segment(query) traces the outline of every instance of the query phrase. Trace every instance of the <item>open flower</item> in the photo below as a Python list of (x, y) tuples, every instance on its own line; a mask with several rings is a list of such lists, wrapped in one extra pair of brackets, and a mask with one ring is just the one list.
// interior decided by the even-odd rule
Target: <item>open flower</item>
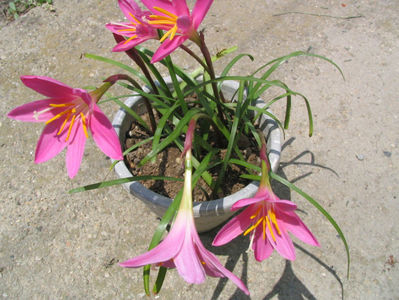
[(242, 233), (251, 235), (252, 246), (256, 260), (261, 261), (269, 257), (274, 249), (285, 258), (291, 260), (295, 260), (296, 256), (294, 247), (291, 239), (287, 233), (290, 232), (305, 243), (315, 246), (319, 246), (319, 243), (310, 231), (295, 212), (296, 206), (292, 201), (279, 199), (272, 191), (268, 175), (268, 163), (266, 155), (265, 146), (262, 146), (261, 152), (262, 168), (262, 177), (259, 188), (254, 197), (240, 200), (232, 206), (232, 210), (237, 210), (246, 206), (245, 210), (228, 222), (217, 234), (213, 242), (213, 246), (219, 246), (227, 243)]
[[(139, 256), (119, 264), (124, 267), (135, 268), (150, 264), (160, 265), (171, 268), (176, 267), (179, 274), (186, 281), (190, 283), (199, 284), (204, 281), (206, 275), (214, 277), (226, 277), (230, 279), (242, 290), (247, 294), (250, 293), (244, 284), (239, 278), (229, 271), (218, 261), (217, 257), (206, 249), (203, 245), (196, 230), (192, 209), (192, 186), (191, 182), (192, 178), (191, 153), (191, 149), (187, 149), (186, 154), (184, 189), (182, 198), (176, 218), (172, 227), (169, 233), (166, 237), (159, 245), (147, 252)], [(193, 120), (189, 126), (189, 130), (194, 130), (195, 126)], [(193, 134), (187, 133), (188, 138), (192, 138)], [(191, 141), (187, 143), (187, 139), (185, 145), (191, 145)]]
[(114, 52), (126, 51), (136, 46), (149, 39), (158, 39), (158, 37), (156, 29), (147, 23), (145, 17), (151, 14), (149, 11), (142, 11), (138, 5), (132, 0), (120, 0), (118, 1), (120, 8), (126, 17), (130, 22), (124, 23), (112, 23), (106, 24), (106, 27), (115, 34), (127, 37), (127, 39), (117, 44), (113, 49)]
[(158, 62), (171, 53), (188, 39), (192, 40), (199, 44), (199, 38), (197, 30), (214, 0), (197, 0), (191, 14), (191, 16), (185, 0), (174, 0), (170, 1), (160, 0), (141, 0), (144, 4), (153, 14), (147, 17), (149, 19), (148, 23), (167, 32), (161, 37), (160, 41), (163, 42), (156, 52), (154, 54), (152, 58), (152, 63)]
[(25, 85), (48, 98), (43, 100), (34, 101), (20, 106), (8, 113), (8, 117), (14, 119), (26, 122), (44, 122), (46, 125), (41, 135), (37, 144), (35, 156), (35, 163), (41, 163), (51, 159), (67, 147), (66, 164), (69, 177), (73, 178), (78, 172), (84, 152), (85, 143), (90, 131), (94, 140), (99, 148), (108, 156), (114, 159), (123, 159), (123, 157), (118, 137), (110, 122), (97, 105), (96, 103), (104, 92), (113, 84), (109, 82), (105, 83), (102, 87), (91, 93), (81, 89), (72, 88), (62, 83), (51, 78), (38, 76), (22, 76), (21, 79)]

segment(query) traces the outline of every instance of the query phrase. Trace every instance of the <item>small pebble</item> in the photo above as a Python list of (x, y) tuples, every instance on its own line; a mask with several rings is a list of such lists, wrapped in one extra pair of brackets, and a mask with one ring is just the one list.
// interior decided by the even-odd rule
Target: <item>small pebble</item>
[(364, 155), (360, 154), (356, 154), (356, 158), (360, 161), (363, 161), (364, 159)]
[(383, 151), (383, 152), (386, 157), (391, 157), (392, 153), (388, 151)]

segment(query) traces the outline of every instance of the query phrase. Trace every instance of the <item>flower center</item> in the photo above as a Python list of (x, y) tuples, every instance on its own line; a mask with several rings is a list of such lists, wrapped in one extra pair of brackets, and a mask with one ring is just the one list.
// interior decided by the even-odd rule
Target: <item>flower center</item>
[(66, 143), (69, 139), (71, 134), (72, 128), (75, 122), (80, 121), (86, 138), (88, 138), (87, 125), (85, 114), (89, 110), (87, 105), (82, 99), (78, 99), (71, 102), (59, 104), (49, 104), (49, 107), (39, 112), (34, 112), (34, 117), (37, 119), (40, 114), (57, 108), (66, 108), (50, 119), (45, 122), (46, 125), (64, 116), (64, 120), (57, 133), (59, 136), (63, 131), (67, 123), (70, 121), (67, 134), (65, 141)]
[(176, 34), (179, 27), (184, 31), (188, 29), (191, 23), (188, 16), (179, 17), (172, 13), (162, 8), (158, 7), (153, 7), (154, 9), (165, 15), (150, 15), (148, 23), (152, 25), (157, 25), (164, 26), (169, 29), (161, 38), (159, 42), (163, 42), (169, 35), (169, 39), (172, 40)]
[(274, 209), (273, 207), (269, 208), (266, 209), (266, 214), (261, 214), (261, 212), (265, 209), (264, 205), (261, 205), (250, 218), (251, 219), (257, 219), (255, 223), (246, 230), (243, 235), (245, 236), (246, 235), (257, 228), (261, 223), (262, 225), (263, 238), (265, 241), (266, 237), (266, 228), (268, 229), (271, 235), (274, 242), (276, 242), (275, 231), (279, 235), (281, 235), (281, 231), (278, 225)]

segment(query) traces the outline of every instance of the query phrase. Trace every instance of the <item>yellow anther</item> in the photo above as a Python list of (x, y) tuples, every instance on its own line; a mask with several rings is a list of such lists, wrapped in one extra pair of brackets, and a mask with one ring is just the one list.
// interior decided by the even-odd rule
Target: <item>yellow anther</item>
[(263, 240), (266, 240), (266, 219), (267, 218), (263, 217), (263, 223), (262, 221), (263, 228), (263, 232), (262, 230), (263, 234)]
[(63, 104), (49, 104), (49, 106), (54, 107), (64, 107), (74, 105), (74, 103), (65, 103)]
[(141, 22), (131, 13), (128, 14), (138, 23), (136, 24), (141, 24)]
[(71, 122), (69, 126), (69, 127), (66, 139), (65, 141), (67, 142), (70, 136), (71, 132), (76, 116), (77, 115), (73, 115)]
[(46, 121), (45, 124), (48, 124), (59, 118), (63, 115), (68, 113), (72, 110), (67, 110), (65, 111), (64, 111), (58, 114), (52, 118)]
[[(177, 26), (175, 26), (174, 27), (164, 34), (162, 38), (161, 37), (160, 42), (163, 42), (168, 36), (172, 34), (174, 37), (174, 33), (175, 34), (177, 30)], [(172, 39), (173, 39), (173, 37), (169, 38)], [(176, 27), (176, 29), (174, 28)]]
[(153, 25), (175, 25), (176, 23), (176, 21), (170, 20), (152, 20), (147, 22), (150, 24)]
[(87, 130), (86, 121), (84, 114), (81, 111), (80, 115), (82, 120), (83, 130), (86, 137), (87, 138), (89, 137), (88, 134)]
[(259, 215), (261, 208), (260, 206), (255, 212), (250, 218), (250, 219), (254, 219), (257, 215)]
[(257, 222), (246, 230), (243, 235), (245, 236), (246, 235), (256, 228), (260, 223), (261, 223), (262, 219), (261, 217)]
[(177, 31), (177, 26), (176, 25), (172, 28), (170, 36), (170, 40), (172, 40), (174, 37)]
[(271, 215), (271, 220), (273, 224), (274, 224), (277, 231), (280, 236), (281, 234), (281, 232), (279, 228), (275, 214), (273, 210), (269, 211), (269, 213), (270, 217)]
[(174, 19), (177, 19), (177, 16), (162, 8), (158, 7), (152, 7), (156, 10), (168, 16), (169, 16)]
[(163, 16), (155, 15), (151, 15), (148, 17), (152, 20), (163, 20), (176, 21), (177, 19), (178, 18), (174, 18)]
[(136, 32), (136, 28), (130, 28), (126, 29), (121, 29), (117, 31), (119, 32)]
[(69, 110), (69, 112), (60, 128), (57, 134), (58, 135), (60, 135), (64, 128), (72, 113), (72, 110)]
[(136, 36), (138, 35), (134, 35), (132, 36), (123, 43), (125, 44), (138, 37)]
[(201, 261), (202, 266), (203, 265), (206, 265), (205, 261)]
[(270, 222), (268, 217), (266, 215), (265, 219), (266, 217), (267, 227), (269, 228), (269, 232), (271, 233), (272, 238), (274, 241), (275, 243), (276, 241), (276, 239), (271, 226)]

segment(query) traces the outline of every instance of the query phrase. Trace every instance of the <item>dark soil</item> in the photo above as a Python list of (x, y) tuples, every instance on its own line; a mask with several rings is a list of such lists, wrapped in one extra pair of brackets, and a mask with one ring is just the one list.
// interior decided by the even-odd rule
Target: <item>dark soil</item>
[[(155, 176), (166, 176), (184, 179), (184, 169), (183, 160), (181, 157), (181, 151), (175, 146), (169, 146), (158, 155), (155, 162), (150, 162), (139, 168), (137, 164), (151, 151), (152, 143), (149, 142), (129, 153), (125, 158), (125, 162), (134, 176), (154, 175)], [(219, 198), (234, 193), (249, 183), (249, 180), (243, 179), (238, 176), (247, 172), (242, 168), (235, 166), (228, 169), (225, 177), (227, 182), (221, 185), (222, 189), (216, 197)], [(173, 199), (183, 186), (183, 182), (176, 181), (147, 180), (140, 182), (146, 187), (158, 193)], [(148, 132), (135, 122), (134, 122), (126, 136), (125, 149), (127, 149), (139, 142), (151, 136)], [(213, 200), (209, 198), (211, 191), (208, 185), (200, 178), (193, 192), (194, 202)], [(245, 146), (242, 150), (248, 162), (256, 164), (258, 159), (257, 148), (254, 144), (246, 139), (242, 146)], [(215, 180), (219, 175), (217, 167), (207, 171), (209, 171)], [(225, 151), (221, 150), (219, 154), (216, 154), (220, 159)], [(203, 159), (200, 156), (199, 160)]]

